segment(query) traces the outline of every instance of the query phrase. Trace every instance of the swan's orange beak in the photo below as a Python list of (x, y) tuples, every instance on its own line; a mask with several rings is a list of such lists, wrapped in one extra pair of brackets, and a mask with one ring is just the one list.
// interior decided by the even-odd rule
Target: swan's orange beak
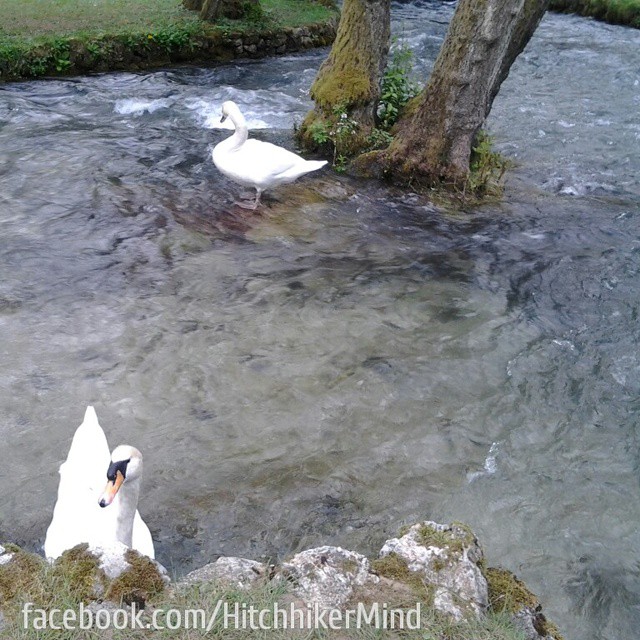
[(122, 473), (118, 470), (114, 481), (109, 481), (106, 486), (105, 490), (99, 500), (99, 504), (101, 507), (105, 507), (111, 504), (125, 479)]

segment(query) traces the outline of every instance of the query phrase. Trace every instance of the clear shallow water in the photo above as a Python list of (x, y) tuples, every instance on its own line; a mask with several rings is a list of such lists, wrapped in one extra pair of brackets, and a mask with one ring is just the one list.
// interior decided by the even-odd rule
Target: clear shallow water
[[(36, 548), (42, 543), (55, 497), (58, 468), (87, 403), (94, 403), (110, 442), (137, 444), (146, 455), (142, 513), (152, 529), (161, 561), (179, 574), (222, 553), (275, 558), (318, 543), (337, 543), (372, 554), (401, 524), (425, 517), (469, 522), (481, 537), (491, 562), (511, 568), (542, 596), (546, 611), (571, 638), (635, 638), (640, 620), (640, 510), (638, 276), (640, 257), (638, 164), (639, 32), (569, 17), (548, 15), (504, 86), (489, 123), (500, 147), (518, 160), (504, 204), (456, 216), (443, 214), (414, 197), (324, 173), (273, 194), (264, 216), (253, 216), (230, 206), (239, 189), (216, 173), (206, 149), (228, 133), (215, 128), (219, 104), (230, 97), (238, 101), (261, 138), (291, 145), (287, 128), (309, 108), (306, 92), (324, 52), (215, 69), (186, 69), (7, 85), (0, 89), (0, 438), (0, 537)], [(395, 26), (430, 66), (452, 9), (419, 4), (395, 6)]]

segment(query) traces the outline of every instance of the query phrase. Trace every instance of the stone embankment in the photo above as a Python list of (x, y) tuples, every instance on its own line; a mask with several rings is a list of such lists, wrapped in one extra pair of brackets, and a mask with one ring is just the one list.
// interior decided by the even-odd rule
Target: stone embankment
[[(514, 574), (502, 569), (487, 568), (483, 552), (474, 533), (463, 524), (456, 523), (448, 525), (425, 521), (404, 529), (398, 537), (387, 540), (376, 558), (371, 560), (359, 553), (334, 546), (326, 546), (305, 550), (279, 565), (271, 565), (244, 558), (222, 557), (170, 584), (165, 570), (157, 563), (121, 545), (90, 549), (82, 545), (64, 553), (53, 566), (52, 571), (72, 575), (81, 584), (69, 588), (91, 607), (116, 607), (135, 602), (140, 606), (171, 603), (173, 597), (193, 585), (214, 584), (248, 591), (269, 584), (282, 586), (283, 606), (341, 611), (353, 610), (360, 603), (405, 606), (410, 603), (457, 623), (467, 620), (480, 620), (489, 613), (506, 613), (527, 640), (562, 640), (557, 628), (544, 617), (538, 600)], [(0, 546), (0, 611), (6, 602), (11, 602), (11, 594), (2, 593), (2, 584), (24, 584), (28, 577), (22, 572), (31, 572), (42, 559), (11, 547), (7, 551)]]

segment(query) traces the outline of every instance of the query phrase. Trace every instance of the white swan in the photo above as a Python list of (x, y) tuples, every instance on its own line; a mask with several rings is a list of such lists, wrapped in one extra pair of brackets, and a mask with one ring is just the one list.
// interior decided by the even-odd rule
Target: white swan
[(225, 176), (242, 185), (257, 189), (254, 203), (237, 202), (236, 204), (245, 208), (256, 209), (260, 203), (260, 197), (263, 190), (294, 181), (300, 176), (323, 167), (328, 161), (309, 161), (279, 146), (266, 142), (248, 138), (248, 129), (245, 119), (237, 105), (231, 101), (225, 101), (222, 106), (222, 123), (228, 116), (236, 126), (234, 134), (216, 145), (211, 153), (214, 164)]
[(92, 406), (88, 406), (82, 423), (76, 431), (66, 460), (60, 467), (60, 480), (57, 499), (51, 523), (47, 531), (44, 546), (45, 556), (51, 559), (58, 558), (64, 551), (81, 543), (102, 546), (118, 541), (151, 558), (155, 557), (154, 544), (149, 529), (138, 513), (137, 508), (142, 472), (142, 455), (136, 448), (121, 444), (110, 454), (105, 434), (99, 424), (95, 410)]

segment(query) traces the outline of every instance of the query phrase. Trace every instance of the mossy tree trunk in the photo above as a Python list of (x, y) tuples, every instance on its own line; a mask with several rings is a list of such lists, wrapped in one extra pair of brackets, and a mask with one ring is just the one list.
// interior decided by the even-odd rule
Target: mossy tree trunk
[(493, 101), (513, 62), (529, 41), (545, 12), (548, 0), (460, 0), (427, 86), (413, 101), (397, 125), (396, 134), (389, 148), (369, 160), (385, 168), (388, 175), (397, 181), (429, 184), (440, 183), (460, 185), (468, 178), (472, 148), (476, 136), (490, 111)]
[(183, 4), (187, 9), (199, 11), (200, 16), (203, 20), (214, 21), (221, 17), (236, 19), (243, 17), (254, 7), (259, 8), (259, 0), (183, 0)]
[(311, 89), (311, 96), (315, 103), (314, 111), (308, 114), (300, 129), (299, 138), (308, 147), (316, 147), (310, 135), (310, 127), (317, 122), (331, 123), (335, 118), (336, 111), (340, 110), (358, 124), (358, 131), (352, 136), (350, 153), (361, 150), (364, 140), (374, 127), (376, 110), (380, 96), (380, 85), (389, 49), (390, 27), (390, 0), (344, 0), (336, 38), (328, 57), (321, 66)]

